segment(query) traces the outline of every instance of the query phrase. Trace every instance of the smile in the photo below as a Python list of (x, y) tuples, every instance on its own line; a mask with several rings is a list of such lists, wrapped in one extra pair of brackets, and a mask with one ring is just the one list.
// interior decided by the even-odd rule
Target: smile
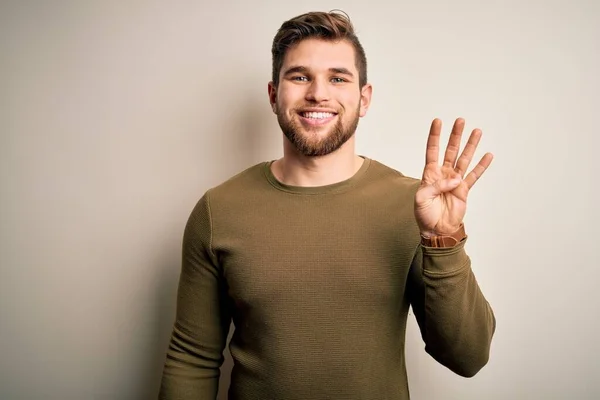
[(321, 125), (329, 122), (335, 118), (337, 114), (330, 112), (315, 112), (309, 111), (311, 112), (300, 112), (299, 114), (301, 118), (302, 122), (311, 125)]

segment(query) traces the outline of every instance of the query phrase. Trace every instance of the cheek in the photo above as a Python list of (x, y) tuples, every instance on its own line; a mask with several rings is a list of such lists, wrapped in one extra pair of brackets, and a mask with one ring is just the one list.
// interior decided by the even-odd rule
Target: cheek
[(302, 96), (298, 89), (291, 88), (287, 86), (282, 86), (278, 93), (278, 101), (280, 105), (292, 105), (302, 98)]
[(343, 104), (345, 108), (350, 109), (356, 110), (359, 106), (361, 101), (361, 95), (360, 91), (348, 88), (344, 88), (339, 90), (336, 94), (336, 98)]
[(355, 93), (351, 93), (351, 94), (346, 93), (342, 100), (342, 103), (346, 113), (350, 113), (354, 114), (358, 110), (362, 111), (362, 107), (360, 99)]

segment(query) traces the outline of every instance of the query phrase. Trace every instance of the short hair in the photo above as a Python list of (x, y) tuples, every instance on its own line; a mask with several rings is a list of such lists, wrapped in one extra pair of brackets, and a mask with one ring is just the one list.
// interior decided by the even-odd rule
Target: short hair
[(339, 10), (334, 10), (329, 12), (309, 12), (295, 17), (287, 21), (282, 24), (273, 40), (272, 49), (272, 81), (276, 87), (279, 83), (279, 76), (286, 53), (291, 47), (305, 39), (314, 38), (331, 41), (346, 40), (352, 45), (355, 51), (355, 62), (359, 75), (359, 86), (362, 88), (367, 82), (367, 62), (365, 52), (358, 38), (355, 33), (354, 27), (347, 14)]

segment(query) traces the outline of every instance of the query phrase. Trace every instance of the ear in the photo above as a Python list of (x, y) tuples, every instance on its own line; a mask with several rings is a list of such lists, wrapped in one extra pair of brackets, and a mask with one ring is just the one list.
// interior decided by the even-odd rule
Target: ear
[(269, 101), (273, 112), (276, 113), (277, 111), (276, 105), (277, 101), (277, 89), (274, 83), (272, 81), (268, 83), (268, 91)]
[(366, 84), (365, 84), (361, 90), (360, 111), (359, 115), (363, 118), (366, 114), (371, 102), (372, 92), (372, 85), (368, 83)]

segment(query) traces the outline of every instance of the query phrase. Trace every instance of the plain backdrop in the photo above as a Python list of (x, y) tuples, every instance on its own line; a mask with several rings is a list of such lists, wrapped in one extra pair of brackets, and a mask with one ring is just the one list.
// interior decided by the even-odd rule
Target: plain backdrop
[[(268, 104), (267, 87), (271, 72), (270, 42), (283, 21), (306, 11), (340, 9), (350, 14), (367, 54), (374, 92), (371, 110), (358, 126), (358, 151), (412, 176), (421, 177), (429, 123), (437, 116), (444, 121), (444, 142), (455, 117), (465, 117), (468, 131), (479, 126), (484, 134), (477, 156), (491, 150), (496, 160), (472, 191), (465, 221), (470, 237), (467, 247), (478, 282), (494, 309), (498, 323), (489, 363), (474, 379), (459, 378), (427, 355), (411, 314), (406, 347), (412, 398), (425, 400), (458, 399), (600, 399), (599, 214), (597, 205), (600, 92), (600, 4), (597, 0), (559, 1), (321, 1), (5, 1), (0, 4), (0, 399), (125, 400), (155, 399), (173, 321), (183, 228), (193, 206), (207, 189), (256, 163), (282, 156), (281, 133)], [(225, 399), (231, 360), (224, 365), (220, 399)]]

